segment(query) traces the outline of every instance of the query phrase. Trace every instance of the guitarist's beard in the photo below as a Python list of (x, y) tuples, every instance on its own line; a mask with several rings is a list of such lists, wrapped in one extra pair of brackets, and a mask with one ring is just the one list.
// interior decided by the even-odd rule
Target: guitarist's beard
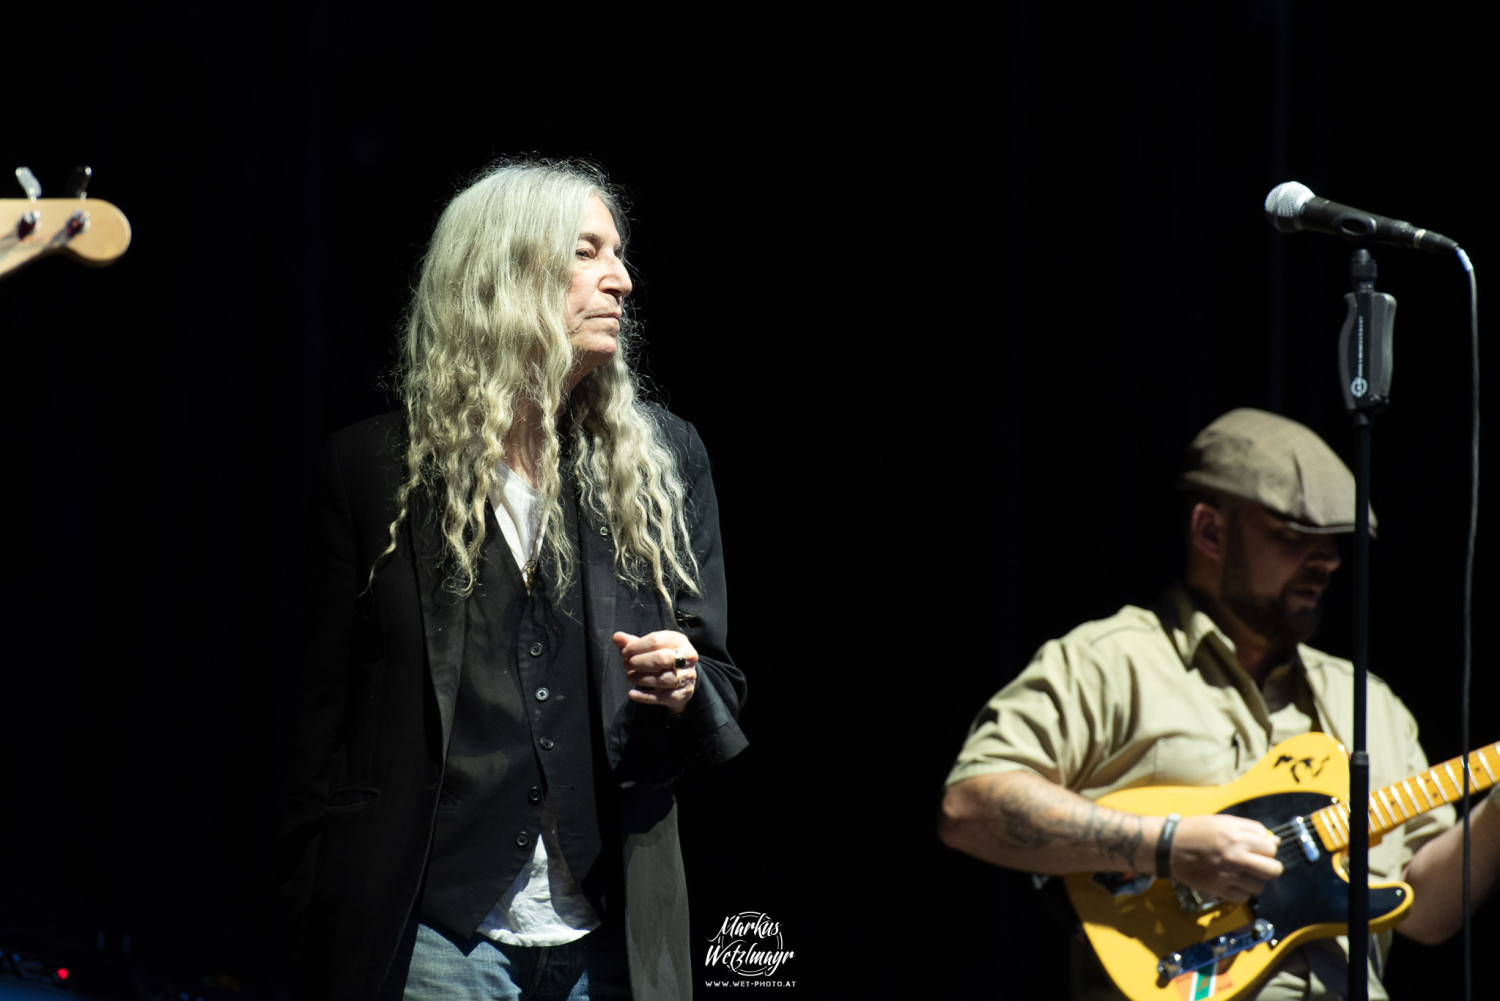
[(1321, 621), (1321, 601), (1307, 605), (1293, 593), (1298, 589), (1316, 587), (1320, 593), (1326, 590), (1331, 580), (1330, 572), (1307, 567), (1286, 583), (1277, 595), (1259, 595), (1252, 591), (1245, 557), (1243, 535), (1236, 523), (1229, 530), (1229, 553), (1222, 571), (1220, 594), (1223, 604), (1248, 627), (1277, 650), (1287, 652), (1314, 635)]

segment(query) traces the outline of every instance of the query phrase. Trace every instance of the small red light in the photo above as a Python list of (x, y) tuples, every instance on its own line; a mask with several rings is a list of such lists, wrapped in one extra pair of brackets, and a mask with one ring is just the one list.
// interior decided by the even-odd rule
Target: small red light
[(69, 977), (69, 972), (67, 968), (59, 968), (56, 973), (57, 978), (60, 980), (65, 980)]

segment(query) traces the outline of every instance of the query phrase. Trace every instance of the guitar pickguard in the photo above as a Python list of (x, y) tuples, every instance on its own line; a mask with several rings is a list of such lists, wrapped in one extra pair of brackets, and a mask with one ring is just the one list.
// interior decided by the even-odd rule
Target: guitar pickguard
[[(1310, 863), (1300, 851), (1291, 851), (1285, 839), (1279, 857), (1284, 867), (1283, 875), (1267, 884), (1265, 891), (1252, 902), (1251, 909), (1255, 916), (1271, 922), (1275, 929), (1273, 944), (1294, 930), (1315, 925), (1348, 923), (1348, 884), (1325, 854)], [(1314, 793), (1282, 793), (1259, 797), (1229, 807), (1219, 812), (1255, 820), (1273, 830), (1297, 816), (1307, 816), (1330, 803), (1329, 797)], [(1369, 917), (1372, 923), (1397, 910), (1406, 896), (1402, 887), (1370, 887)]]

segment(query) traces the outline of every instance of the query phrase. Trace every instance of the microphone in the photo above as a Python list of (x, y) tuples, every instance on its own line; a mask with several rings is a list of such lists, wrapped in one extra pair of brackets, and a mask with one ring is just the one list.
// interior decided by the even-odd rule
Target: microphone
[(1341, 236), (1357, 243), (1381, 243), (1434, 252), (1461, 252), (1458, 244), (1448, 237), (1403, 221), (1369, 213), (1318, 197), (1303, 184), (1293, 181), (1277, 185), (1267, 196), (1264, 207), (1269, 224), (1279, 232), (1290, 233), (1305, 229)]

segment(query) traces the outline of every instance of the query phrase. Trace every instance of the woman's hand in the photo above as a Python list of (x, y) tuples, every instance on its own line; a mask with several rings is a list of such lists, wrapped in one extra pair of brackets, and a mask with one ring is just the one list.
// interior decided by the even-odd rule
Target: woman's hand
[(617, 631), (612, 637), (620, 652), (628, 680), (635, 686), (627, 694), (630, 699), (643, 704), (664, 706), (675, 714), (681, 713), (693, 696), (696, 686), (698, 653), (682, 633), (665, 629), (639, 637)]

